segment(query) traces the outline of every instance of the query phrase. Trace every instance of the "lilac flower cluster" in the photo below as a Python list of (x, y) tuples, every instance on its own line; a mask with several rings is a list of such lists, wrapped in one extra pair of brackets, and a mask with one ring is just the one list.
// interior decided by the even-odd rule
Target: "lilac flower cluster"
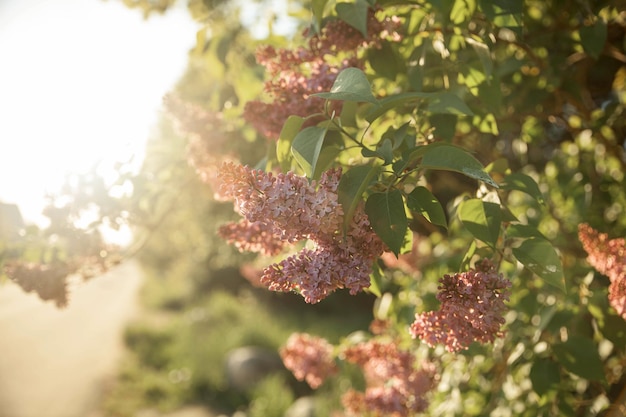
[(416, 357), (410, 352), (401, 350), (396, 342), (369, 341), (346, 349), (343, 354), (346, 361), (357, 364), (361, 367), (364, 373), (367, 385), (364, 392), (351, 390), (344, 394), (342, 401), (345, 409), (349, 415), (364, 415), (398, 417), (406, 417), (423, 411), (429, 406), (425, 396), (434, 387), (436, 375), (434, 367), (431, 363), (425, 362), (416, 368)]
[(324, 339), (307, 334), (301, 333), (294, 333), (289, 338), (285, 346), (280, 349), (280, 354), (286, 368), (290, 370), (298, 380), (307, 382), (311, 388), (316, 389), (323, 383), (325, 379), (337, 372), (337, 367), (334, 361), (333, 354), (333, 346)]
[[(368, 16), (368, 33), (366, 38), (360, 32), (341, 20), (330, 21), (321, 31), (310, 38), (308, 46), (291, 49), (277, 49), (271, 46), (263, 46), (257, 50), (256, 58), (258, 63), (264, 66), (268, 74), (268, 80), (265, 84), (265, 90), (272, 102), (252, 101), (245, 104), (244, 117), (255, 129), (269, 139), (277, 139), (284, 123), (291, 114), (308, 118), (306, 125), (312, 125), (323, 119), (314, 115), (323, 113), (325, 100), (311, 96), (312, 94), (330, 90), (339, 72), (347, 67), (362, 67), (362, 60), (356, 56), (360, 47), (379, 47), (382, 39), (401, 40), (397, 30), (401, 24), (397, 18), (386, 18), (380, 21), (375, 17), (374, 9), (370, 9)], [(339, 104), (333, 104), (333, 110), (339, 112), (340, 108)], [(343, 52), (343, 58), (337, 59), (338, 52)]]
[(224, 163), (218, 175), (220, 182), (218, 194), (221, 199), (234, 200), (236, 210), (244, 217), (239, 223), (222, 226), (219, 232), (229, 242), (234, 244), (241, 250), (253, 250), (269, 255), (276, 255), (286, 246), (302, 240), (309, 240), (314, 245), (303, 249), (298, 253), (265, 268), (260, 281), (273, 291), (299, 291), (308, 303), (317, 303), (337, 289), (348, 288), (353, 295), (369, 286), (373, 260), (382, 254), (385, 246), (373, 231), (362, 207), (356, 210), (347, 231), (343, 233), (343, 210), (338, 200), (337, 188), (341, 174), (341, 170), (330, 170), (323, 174), (318, 183), (296, 175), (292, 172), (275, 175), (232, 163)]
[(587, 224), (580, 224), (578, 230), (579, 239), (588, 255), (587, 260), (592, 267), (602, 274), (608, 276), (610, 281), (609, 290), (609, 301), (611, 305), (625, 321), (626, 319), (626, 239), (622, 238), (618, 238), (609, 240), (608, 235), (597, 231)]
[(440, 310), (416, 314), (415, 320), (410, 327), (411, 335), (424, 341), (432, 347), (440, 343), (444, 345), (448, 351), (455, 352), (467, 348), (472, 342), (477, 341), (483, 343), (493, 342), (496, 337), (501, 337), (503, 333), (500, 329), (505, 322), (503, 315), (507, 308), (504, 303), (509, 297), (511, 282), (496, 271), (495, 267), (489, 260), (485, 259), (476, 265), (476, 269), (452, 275), (445, 275), (440, 281), (438, 299), (441, 303)]
[[(187, 154), (188, 162), (196, 171), (202, 180), (212, 185), (215, 180), (216, 167), (226, 158), (232, 157), (228, 149), (232, 139), (228, 133), (226, 123), (221, 112), (208, 112), (200, 106), (183, 100), (171, 94), (165, 97), (163, 101), (168, 115), (174, 122), (174, 126), (177, 132), (188, 139)], [(217, 148), (221, 152), (214, 152)]]

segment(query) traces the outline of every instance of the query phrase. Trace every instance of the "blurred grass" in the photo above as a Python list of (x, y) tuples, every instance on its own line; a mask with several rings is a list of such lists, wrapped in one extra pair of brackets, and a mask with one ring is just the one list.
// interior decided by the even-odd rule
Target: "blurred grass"
[[(297, 294), (279, 294), (253, 287), (232, 268), (199, 273), (199, 265), (186, 262), (165, 272), (146, 267), (145, 283), (141, 293), (142, 313), (125, 331), (124, 339), (128, 351), (117, 379), (104, 404), (105, 411), (109, 416), (129, 417), (144, 409), (156, 409), (164, 413), (191, 404), (199, 404), (223, 413), (245, 410), (250, 417), (280, 417), (298, 396), (312, 393), (306, 385), (296, 381), (287, 371), (271, 374), (248, 392), (239, 392), (229, 387), (225, 370), (225, 360), (229, 352), (239, 347), (254, 346), (277, 351), (292, 332), (307, 332), (324, 337), (336, 344), (349, 333), (367, 328), (370, 320), (373, 297), (364, 294), (355, 298), (342, 291), (315, 305), (309, 305)], [(316, 404), (327, 411), (339, 405), (338, 389), (329, 385), (347, 383), (340, 379), (320, 389)]]

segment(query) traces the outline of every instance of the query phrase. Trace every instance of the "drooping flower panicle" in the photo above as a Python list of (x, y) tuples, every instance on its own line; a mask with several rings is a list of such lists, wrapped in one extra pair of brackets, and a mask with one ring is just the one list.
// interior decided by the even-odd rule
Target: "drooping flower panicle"
[(338, 369), (334, 361), (333, 354), (333, 346), (324, 339), (307, 334), (301, 333), (294, 333), (289, 338), (285, 346), (280, 349), (280, 354), (286, 368), (290, 370), (298, 380), (307, 382), (311, 388), (316, 389), (323, 383), (326, 378), (336, 373)]
[(435, 369), (431, 363), (425, 362), (417, 366), (415, 357), (411, 352), (402, 350), (395, 342), (368, 341), (346, 349), (343, 354), (346, 361), (359, 365), (363, 370), (367, 386), (364, 392), (349, 390), (342, 398), (343, 405), (349, 415), (364, 415), (398, 417), (406, 417), (425, 410), (428, 405), (426, 394), (434, 387), (435, 379)]
[(410, 327), (411, 336), (422, 340), (432, 347), (442, 343), (450, 353), (466, 349), (473, 342), (488, 343), (503, 335), (501, 328), (505, 321), (503, 315), (507, 308), (505, 304), (509, 297), (511, 282), (502, 275), (497, 273), (494, 266), (490, 261), (485, 259), (474, 268), (466, 272), (450, 275), (446, 275), (440, 280), (439, 291), (437, 298), (441, 303), (440, 310), (416, 314), (415, 320)]
[[(375, 10), (369, 9), (367, 24), (368, 30), (366, 36), (342, 20), (331, 21), (318, 33), (310, 37), (308, 46), (291, 49), (277, 49), (272, 46), (262, 46), (257, 50), (256, 59), (267, 71), (268, 78), (264, 89), (271, 101), (249, 101), (244, 108), (244, 119), (269, 140), (277, 140), (284, 123), (290, 115), (308, 117), (305, 126), (313, 125), (324, 118), (313, 116), (324, 112), (325, 100), (311, 95), (330, 90), (337, 76), (343, 69), (351, 67), (362, 68), (363, 62), (357, 55), (361, 47), (380, 47), (382, 39), (396, 41), (402, 38), (397, 31), (400, 26), (399, 19), (393, 18), (376, 19)], [(341, 106), (334, 102), (331, 110), (339, 113)], [(341, 51), (342, 58), (336, 58)]]
[(626, 319), (626, 239), (622, 238), (609, 239), (608, 234), (600, 233), (587, 224), (580, 224), (578, 230), (579, 239), (588, 255), (587, 260), (592, 267), (602, 274), (607, 276), (610, 280), (609, 291), (609, 301), (611, 305), (625, 321)]
[(220, 198), (234, 200), (236, 210), (244, 217), (239, 223), (222, 226), (220, 232), (222, 236), (242, 250), (254, 250), (271, 255), (279, 253), (282, 248), (301, 240), (308, 240), (314, 246), (305, 248), (298, 253), (265, 268), (260, 280), (271, 290), (284, 292), (299, 291), (308, 303), (316, 303), (338, 289), (347, 287), (352, 295), (369, 287), (373, 261), (383, 252), (385, 246), (373, 231), (362, 207), (356, 210), (347, 231), (343, 233), (343, 209), (338, 200), (337, 188), (341, 174), (341, 170), (330, 170), (323, 174), (318, 183), (312, 182), (291, 172), (277, 175), (226, 162), (218, 174), (221, 184), (218, 191)]

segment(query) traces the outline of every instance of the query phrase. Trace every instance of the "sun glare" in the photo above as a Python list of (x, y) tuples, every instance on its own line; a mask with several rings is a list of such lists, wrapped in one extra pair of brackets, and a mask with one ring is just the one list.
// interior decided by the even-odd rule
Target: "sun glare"
[(86, 172), (99, 163), (105, 175), (116, 161), (126, 161), (134, 155), (135, 162), (140, 162), (147, 137), (155, 123), (163, 96), (174, 84), (185, 68), (188, 50), (193, 47), (197, 26), (184, 9), (175, 9), (164, 15), (144, 20), (140, 12), (125, 8), (119, 0), (3, 0), (0, 4), (0, 122), (0, 201), (18, 204), (26, 221), (40, 224), (45, 221), (41, 214), (45, 193), (57, 191), (67, 174)]

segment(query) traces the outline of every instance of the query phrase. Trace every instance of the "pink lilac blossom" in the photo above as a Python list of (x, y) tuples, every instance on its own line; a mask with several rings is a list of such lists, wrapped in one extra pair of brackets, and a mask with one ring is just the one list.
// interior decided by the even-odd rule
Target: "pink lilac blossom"
[(602, 274), (607, 276), (610, 281), (608, 298), (611, 305), (625, 321), (626, 319), (626, 239), (622, 238), (609, 239), (608, 234), (600, 233), (587, 224), (580, 224), (578, 230), (579, 239), (588, 255), (587, 260), (592, 267)]
[(260, 281), (273, 291), (298, 291), (308, 303), (317, 303), (337, 289), (346, 288), (353, 294), (369, 287), (373, 261), (384, 251), (384, 245), (373, 231), (362, 207), (357, 209), (345, 234), (343, 232), (343, 210), (338, 200), (337, 188), (341, 174), (341, 170), (330, 170), (324, 173), (317, 184), (291, 172), (277, 175), (226, 162), (218, 174), (222, 182), (218, 191), (220, 198), (234, 200), (236, 210), (244, 217), (239, 223), (224, 226), (219, 230), (222, 236), (242, 250), (254, 250), (269, 254), (276, 254), (285, 246), (303, 240), (309, 240), (314, 245), (265, 268)]
[(452, 275), (446, 275), (440, 280), (439, 291), (437, 298), (441, 303), (440, 310), (416, 314), (415, 320), (410, 327), (410, 332), (413, 338), (419, 338), (432, 347), (441, 343), (451, 352), (467, 349), (472, 342), (489, 343), (504, 334), (500, 329), (505, 322), (503, 315), (507, 308), (504, 303), (509, 297), (511, 282), (496, 271), (494, 266), (489, 260), (485, 259), (469, 271)]
[(410, 352), (401, 350), (395, 342), (369, 341), (346, 349), (343, 354), (346, 361), (359, 365), (363, 370), (367, 385), (364, 392), (350, 390), (342, 397), (342, 402), (349, 415), (359, 415), (363, 414), (377, 416), (404, 417), (425, 411), (428, 406), (426, 394), (434, 388), (436, 374), (434, 367), (431, 363), (425, 362), (416, 368), (416, 357)]
[[(244, 117), (253, 127), (267, 138), (274, 140), (278, 138), (284, 122), (291, 115), (306, 117), (305, 127), (317, 123), (323, 119), (325, 100), (310, 95), (330, 90), (339, 72), (348, 67), (363, 67), (362, 59), (356, 56), (360, 48), (375, 47), (379, 48), (383, 39), (398, 41), (402, 38), (398, 33), (400, 22), (396, 17), (377, 20), (374, 9), (370, 9), (368, 16), (368, 33), (365, 38), (360, 32), (341, 20), (330, 21), (319, 33), (312, 36), (309, 40), (308, 46), (291, 49), (277, 49), (271, 46), (263, 46), (258, 49), (256, 55), (257, 62), (265, 67), (269, 78), (265, 85), (265, 90), (272, 102), (252, 101), (245, 104)], [(339, 103), (332, 103), (329, 111), (339, 113), (341, 107)], [(338, 52), (343, 52), (344, 58), (337, 59)]]
[(280, 354), (286, 368), (290, 370), (298, 380), (307, 382), (311, 388), (315, 389), (322, 385), (325, 379), (337, 372), (337, 367), (334, 361), (333, 354), (333, 346), (324, 339), (307, 334), (301, 333), (294, 333), (289, 338), (285, 346), (280, 349)]

